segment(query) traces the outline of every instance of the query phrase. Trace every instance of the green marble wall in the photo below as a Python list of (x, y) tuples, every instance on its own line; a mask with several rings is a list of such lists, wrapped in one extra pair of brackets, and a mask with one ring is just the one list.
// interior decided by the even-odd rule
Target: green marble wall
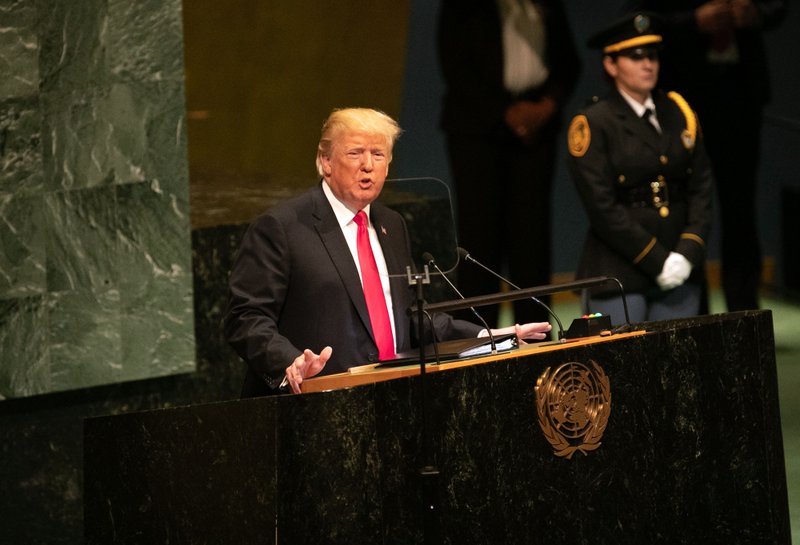
[(191, 371), (195, 368), (181, 8), (180, 0), (80, 0), (0, 0), (0, 181), (0, 400)]

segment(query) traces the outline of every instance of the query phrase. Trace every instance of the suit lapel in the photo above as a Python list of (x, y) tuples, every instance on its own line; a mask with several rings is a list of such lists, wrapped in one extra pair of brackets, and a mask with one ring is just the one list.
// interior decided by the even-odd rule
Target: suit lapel
[(314, 225), (327, 252), (342, 281), (343, 285), (349, 296), (364, 326), (369, 333), (374, 338), (364, 295), (357, 269), (351, 253), (334, 213), (320, 186), (313, 194), (314, 208)]

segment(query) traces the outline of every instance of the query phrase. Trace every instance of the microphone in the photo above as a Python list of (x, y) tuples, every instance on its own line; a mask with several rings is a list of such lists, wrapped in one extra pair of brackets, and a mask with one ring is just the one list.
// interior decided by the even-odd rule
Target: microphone
[[(433, 267), (444, 279), (453, 291), (457, 294), (460, 299), (466, 299), (463, 295), (449, 279), (436, 263), (434, 257), (428, 252), (424, 252), (422, 257), (426, 264)], [(486, 329), (491, 345), (492, 354), (496, 353), (496, 347), (494, 337), (491, 329), (487, 323), (474, 307), (469, 307), (469, 308), (475, 316)]]
[[(472, 257), (464, 248), (458, 246), (457, 251), (460, 257), (477, 265), (503, 282), (516, 290), (520, 290), (521, 288), (496, 272), (492, 270)], [(549, 306), (536, 297), (531, 296), (532, 300), (541, 306), (554, 318), (558, 325), (559, 331), (559, 340), (565, 340), (565, 334), (562, 323), (556, 314), (551, 310)]]

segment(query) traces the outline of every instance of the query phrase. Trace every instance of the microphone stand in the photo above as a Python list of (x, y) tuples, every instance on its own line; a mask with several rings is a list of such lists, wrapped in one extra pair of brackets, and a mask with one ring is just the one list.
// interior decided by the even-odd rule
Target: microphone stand
[(625, 326), (630, 326), (627, 306), (622, 285), (616, 278), (606, 277), (596, 277), (558, 285), (551, 285), (522, 289), (516, 291), (462, 299), (454, 301), (426, 305), (424, 299), (424, 284), (430, 284), (428, 265), (424, 265), (424, 273), (413, 273), (410, 266), (406, 268), (409, 285), (416, 287), (416, 308), (410, 310), (417, 313), (418, 319), (419, 352), (420, 360), (420, 401), (423, 465), (419, 471), (422, 487), (424, 545), (440, 545), (442, 542), (438, 485), (440, 473), (434, 462), (433, 457), (429, 425), (427, 417), (429, 405), (426, 389), (426, 376), (424, 330), (424, 320), (426, 312), (445, 312), (499, 303), (583, 288), (594, 287), (614, 282), (619, 286), (622, 296), (626, 322)]
[[(475, 259), (465, 250), (459, 246), (458, 250), (459, 256), (463, 256), (464, 259), (473, 263), (494, 276), (517, 291), (520, 287)], [(539, 299), (531, 295), (531, 299), (545, 309), (556, 321), (559, 329), (558, 337), (561, 342), (566, 341), (564, 329), (559, 317), (553, 312), (549, 306)]]
[(427, 417), (429, 401), (426, 391), (426, 374), (424, 332), (425, 303), (424, 298), (424, 284), (430, 284), (430, 277), (427, 264), (423, 273), (412, 273), (411, 267), (406, 267), (409, 286), (416, 286), (416, 309), (418, 320), (418, 324), (420, 371), (420, 402), (423, 466), (419, 471), (422, 483), (423, 519), (424, 541), (425, 545), (438, 545), (442, 542), (439, 515), (438, 480), (439, 471), (434, 463), (428, 422)]
[[(441, 269), (435, 261), (432, 255), (426, 252), (423, 256), (423, 259), (426, 259), (429, 265), (435, 268), (449, 286), (462, 300), (465, 299), (464, 295), (460, 292)], [(496, 354), (497, 352), (494, 336), (491, 329), (485, 320), (477, 311), (474, 307), (469, 307), (475, 317), (479, 320), (486, 330), (490, 341), (491, 349), (491, 354)], [(434, 339), (434, 346), (437, 340)]]
[(427, 306), (428, 312), (448, 312), (468, 308), (472, 306), (483, 306), (518, 300), (542, 295), (546, 295), (585, 288), (596, 287), (610, 283), (616, 283), (620, 289), (625, 317), (625, 324), (617, 329), (630, 327), (630, 320), (624, 290), (619, 280), (613, 277), (602, 276), (589, 278), (560, 284), (539, 286), (510, 292), (492, 294), (439, 303), (434, 303)]

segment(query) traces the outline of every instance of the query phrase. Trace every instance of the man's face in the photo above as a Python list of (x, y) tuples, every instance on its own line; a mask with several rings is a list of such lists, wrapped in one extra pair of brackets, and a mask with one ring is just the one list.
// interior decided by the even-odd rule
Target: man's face
[(334, 142), (329, 157), (321, 156), (324, 176), (335, 196), (352, 210), (357, 211), (374, 201), (379, 196), (387, 176), (391, 153), (385, 137), (378, 135), (361, 132), (347, 132)]
[(635, 50), (626, 55), (621, 54), (615, 59), (604, 57), (604, 66), (619, 87), (633, 98), (644, 100), (656, 85), (659, 72), (659, 61), (656, 54), (649, 54), (650, 50), (644, 50), (646, 54), (636, 54), (640, 50)]

